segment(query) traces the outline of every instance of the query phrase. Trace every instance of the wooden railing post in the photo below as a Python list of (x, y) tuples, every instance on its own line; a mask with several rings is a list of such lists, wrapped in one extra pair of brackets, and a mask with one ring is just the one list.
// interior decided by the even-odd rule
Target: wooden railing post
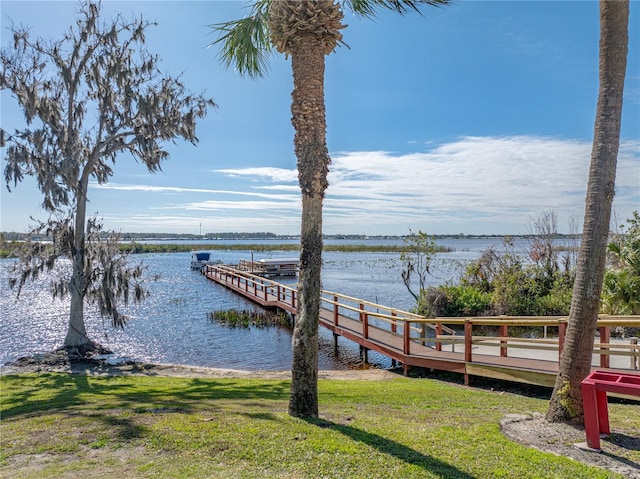
[(435, 331), (436, 333), (436, 350), (438, 351), (442, 351), (442, 344), (439, 339), (440, 338), (437, 337), (442, 335), (442, 323), (438, 323), (437, 322)]
[(600, 347), (601, 351), (600, 356), (600, 367), (605, 368), (610, 368), (610, 358), (609, 354), (603, 354), (602, 351), (605, 350), (609, 350), (609, 346), (602, 346), (602, 344), (608, 344), (610, 341), (610, 328), (605, 326), (599, 328), (600, 332), (600, 341), (601, 345)]
[(363, 335), (364, 339), (368, 339), (368, 328), (369, 326), (368, 315), (365, 311), (365, 313), (363, 313)]
[(467, 371), (467, 363), (472, 362), (472, 330), (473, 326), (471, 320), (465, 319), (464, 329), (465, 337), (465, 351), (464, 353), (465, 361), (464, 383), (467, 387), (469, 384), (469, 375)]
[(334, 325), (338, 327), (339, 313), (338, 296), (336, 295), (333, 296), (334, 304), (334, 312), (333, 310), (334, 316)]
[(465, 352), (464, 356), (465, 358), (465, 362), (472, 362), (472, 322), (466, 318), (464, 325), (464, 332), (465, 336), (464, 340), (465, 344)]
[[(506, 339), (501, 339), (500, 342), (501, 345), (500, 350), (500, 356), (502, 357), (506, 357), (508, 356), (507, 341)], [(507, 338), (508, 336), (508, 326), (506, 325), (500, 325), (500, 337), (503, 338)]]
[(565, 339), (567, 327), (567, 322), (563, 321), (562, 321), (558, 323), (558, 356), (560, 360), (562, 353)]
[(403, 348), (403, 352), (406, 356), (410, 354), (410, 330), (411, 326), (409, 325), (411, 324), (409, 320), (405, 320), (404, 323), (404, 328), (403, 335), (404, 341)]
[(638, 345), (638, 337), (630, 337), (630, 344), (635, 346), (630, 349), (631, 354), (630, 359), (631, 364), (630, 365), (632, 370), (638, 370), (640, 366), (640, 350), (637, 345)]
[[(394, 319), (391, 324), (391, 331), (394, 333), (398, 332), (397, 331), (397, 320)], [(397, 317), (397, 313), (394, 311), (392, 311), (391, 314), (392, 317)]]

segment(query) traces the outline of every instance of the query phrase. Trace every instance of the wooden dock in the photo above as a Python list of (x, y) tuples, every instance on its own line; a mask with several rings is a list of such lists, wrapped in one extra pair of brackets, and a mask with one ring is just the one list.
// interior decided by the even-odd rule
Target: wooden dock
[[(442, 318), (428, 319), (419, 315), (332, 292), (322, 291), (319, 324), (333, 332), (335, 340), (342, 337), (357, 343), (366, 351), (375, 351), (402, 364), (406, 375), (410, 366), (461, 373), (467, 385), (471, 375), (552, 387), (555, 381), (568, 317), (498, 317)], [(275, 308), (295, 314), (297, 307), (297, 292), (295, 288), (224, 265), (209, 265), (203, 273), (210, 279), (230, 289), (265, 308)], [(610, 340), (610, 328), (617, 326), (640, 327), (640, 316), (603, 316), (599, 321), (600, 341), (594, 345), (593, 368), (627, 371), (640, 371), (640, 348), (636, 337), (624, 342)], [(541, 327), (557, 333), (556, 337), (548, 339), (532, 339), (509, 336), (509, 326)], [(500, 332), (495, 336), (475, 335), (480, 327), (486, 330), (488, 326)]]

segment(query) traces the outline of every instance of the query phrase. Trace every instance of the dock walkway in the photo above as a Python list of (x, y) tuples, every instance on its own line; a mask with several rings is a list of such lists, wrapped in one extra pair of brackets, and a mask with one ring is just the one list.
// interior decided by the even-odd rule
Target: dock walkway
[[(422, 316), (333, 292), (322, 290), (319, 325), (333, 332), (335, 340), (342, 337), (357, 343), (366, 351), (376, 351), (402, 364), (406, 374), (410, 367), (419, 367), (463, 374), (466, 385), (472, 375), (553, 387), (555, 380), (568, 317), (500, 317), (442, 318), (428, 319)], [(224, 265), (210, 265), (203, 271), (208, 278), (230, 289), (265, 308), (275, 308), (295, 314), (297, 307), (297, 292), (295, 288)], [(603, 316), (599, 321), (600, 342), (594, 345), (593, 366), (602, 369), (640, 371), (640, 349), (637, 338), (620, 341), (610, 341), (610, 328), (617, 326), (640, 327), (640, 316)], [(536, 327), (556, 333), (556, 338), (534, 339), (509, 336), (509, 326)], [(479, 328), (489, 326), (500, 332), (497, 336), (475, 335)]]

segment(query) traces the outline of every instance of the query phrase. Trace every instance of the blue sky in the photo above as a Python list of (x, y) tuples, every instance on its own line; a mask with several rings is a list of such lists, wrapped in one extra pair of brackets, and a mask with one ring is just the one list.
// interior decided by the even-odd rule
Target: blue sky
[[(324, 212), (325, 234), (402, 235), (419, 229), (432, 234), (518, 234), (530, 232), (531, 218), (548, 209), (557, 212), (561, 232), (569, 232), (572, 219), (582, 224), (598, 83), (599, 4), (595, 1), (459, 1), (445, 8), (423, 8), (424, 17), (414, 14), (403, 17), (382, 11), (374, 21), (359, 19), (346, 11), (344, 39), (350, 48), (341, 47), (326, 58), (325, 88), (328, 145), (332, 160)], [(221, 66), (215, 48), (206, 48), (216, 38), (207, 25), (243, 17), (250, 12), (245, 1), (105, 1), (102, 13), (109, 18), (118, 12), (159, 22), (147, 34), (147, 49), (162, 56), (162, 72), (179, 75), (192, 91), (210, 96), (219, 105), (198, 126), (199, 145), (178, 143), (169, 147), (171, 155), (160, 173), (149, 174), (143, 166), (125, 157), (121, 158), (108, 185), (91, 185), (89, 211), (103, 217), (106, 227), (125, 232), (199, 233), (267, 231), (282, 234), (298, 234), (301, 206), (292, 141), (290, 103), (292, 84), (290, 63), (281, 56), (273, 56), (268, 77), (253, 81)], [(640, 1), (631, 1), (629, 52), (614, 211), (621, 223), (640, 207)], [(77, 3), (68, 1), (1, 1), (2, 47), (12, 42), (7, 30), (11, 21), (32, 27), (33, 36), (58, 38), (74, 22)], [(10, 192), (2, 185), (0, 230), (25, 232), (33, 217), (45, 219), (35, 182), (26, 180)], [(13, 98), (4, 91), (0, 95), (2, 128), (11, 131), (24, 122)]]

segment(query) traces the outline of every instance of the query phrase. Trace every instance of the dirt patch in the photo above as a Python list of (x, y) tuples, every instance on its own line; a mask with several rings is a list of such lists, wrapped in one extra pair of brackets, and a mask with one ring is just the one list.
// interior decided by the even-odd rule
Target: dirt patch
[(625, 457), (629, 455), (630, 451), (640, 451), (640, 438), (613, 433), (607, 438), (601, 440), (601, 453), (580, 449), (577, 444), (585, 443), (586, 439), (584, 429), (562, 423), (548, 423), (542, 414), (537, 413), (529, 415), (521, 415), (515, 414), (506, 416), (501, 422), (501, 429), (504, 434), (515, 442), (535, 448), (539, 450), (570, 458), (583, 463), (604, 468), (623, 475), (630, 479), (640, 479), (640, 464)]

